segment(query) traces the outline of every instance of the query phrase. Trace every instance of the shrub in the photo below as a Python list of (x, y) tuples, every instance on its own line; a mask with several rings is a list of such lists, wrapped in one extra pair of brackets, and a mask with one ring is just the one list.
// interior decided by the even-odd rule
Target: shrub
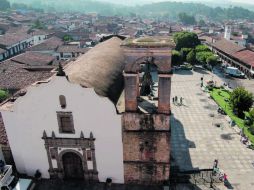
[(0, 102), (1, 102), (8, 98), (9, 95), (8, 92), (4, 91), (5, 90), (0, 90)]
[(234, 113), (236, 113), (238, 117), (242, 118), (243, 120), (244, 116), (244, 112), (249, 110), (253, 104), (253, 94), (249, 92), (244, 88), (243, 87), (239, 87), (235, 89), (234, 90), (230, 96), (230, 103), (233, 109)]

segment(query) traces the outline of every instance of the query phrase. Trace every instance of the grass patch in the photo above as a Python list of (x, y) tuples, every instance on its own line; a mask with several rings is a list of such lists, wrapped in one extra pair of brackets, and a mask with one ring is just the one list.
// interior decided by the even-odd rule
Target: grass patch
[(5, 91), (0, 89), (0, 102), (1, 102), (8, 98), (9, 94), (8, 96), (8, 92)]
[(230, 92), (223, 89), (219, 89), (213, 88), (210, 92), (210, 94), (215, 101), (226, 113), (236, 124), (238, 127), (242, 129), (243, 127), (245, 135), (249, 138), (249, 139), (254, 145), (254, 134), (253, 136), (246, 125), (245, 127), (244, 120), (238, 117), (234, 114), (229, 102), (230, 94)]

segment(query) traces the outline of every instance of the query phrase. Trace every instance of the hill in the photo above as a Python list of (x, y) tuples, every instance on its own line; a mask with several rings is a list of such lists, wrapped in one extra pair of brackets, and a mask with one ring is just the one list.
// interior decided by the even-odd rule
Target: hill
[[(129, 15), (132, 13), (144, 17), (169, 18), (176, 19), (179, 13), (183, 13), (184, 12), (190, 15), (199, 16), (204, 16), (214, 20), (235, 19), (254, 19), (254, 12), (244, 8), (240, 7), (230, 7), (226, 8), (218, 7), (211, 7), (204, 4), (198, 3), (192, 3), (170, 2), (164, 2), (152, 3), (143, 5), (135, 6), (129, 6), (109, 3), (92, 0), (77, 0), (73, 1), (53, 0), (23, 0), (22, 3), (25, 3), (32, 7), (44, 9), (46, 11), (74, 12), (85, 12), (83, 13), (92, 12), (96, 12), (102, 15)], [(20, 3), (20, 0), (10, 0), (11, 3), (16, 2)]]

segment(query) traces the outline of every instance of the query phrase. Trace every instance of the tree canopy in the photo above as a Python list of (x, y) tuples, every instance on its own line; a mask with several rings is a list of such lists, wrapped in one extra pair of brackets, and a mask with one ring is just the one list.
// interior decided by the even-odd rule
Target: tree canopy
[(218, 57), (217, 57), (214, 55), (207, 57), (206, 62), (206, 63), (212, 67), (212, 68), (216, 66), (218, 63)]
[(189, 52), (186, 58), (186, 61), (191, 64), (193, 65), (196, 64), (196, 60), (197, 62), (196, 57), (196, 53), (194, 49), (191, 49), (193, 50)]
[(182, 61), (186, 61), (187, 56), (192, 50), (192, 48), (181, 48), (180, 54), (181, 52)]
[(180, 65), (182, 60), (181, 59), (181, 55), (179, 51), (173, 50), (172, 53), (172, 65), (177, 66), (175, 65)]
[(177, 32), (179, 33), (175, 33), (173, 37), (174, 41), (176, 44), (176, 50), (181, 50), (181, 48), (194, 48), (198, 45), (200, 44), (200, 40), (198, 38), (197, 34), (196, 34), (192, 32)]
[(45, 26), (40, 20), (36, 20), (33, 25), (32, 28), (35, 29), (44, 29), (45, 27)]
[(9, 1), (5, 0), (0, 0), (0, 10), (2, 11), (6, 11), (4, 10), (10, 9), (10, 5)]
[(179, 13), (178, 17), (181, 23), (182, 22), (184, 24), (192, 25), (196, 23), (195, 17), (193, 16), (188, 15), (185, 13)]
[(253, 104), (254, 98), (252, 93), (248, 92), (245, 88), (241, 87), (237, 87), (239, 88), (234, 89), (232, 93), (231, 94), (230, 99), (230, 103), (234, 111), (235, 112), (236, 112), (239, 117), (242, 118), (244, 117), (244, 113), (245, 111), (249, 111)]
[(198, 45), (198, 47), (197, 45), (195, 49), (197, 53), (198, 52), (205, 52), (203, 51), (207, 52), (210, 52), (211, 51), (208, 46), (204, 45)]

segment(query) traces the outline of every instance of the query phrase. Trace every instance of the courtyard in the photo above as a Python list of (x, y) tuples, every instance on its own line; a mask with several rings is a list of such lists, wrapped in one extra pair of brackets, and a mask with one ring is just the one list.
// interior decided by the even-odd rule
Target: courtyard
[[(219, 168), (223, 170), (227, 175), (233, 189), (245, 190), (250, 189), (254, 189), (254, 151), (247, 148), (240, 141), (240, 136), (237, 130), (229, 126), (228, 117), (217, 113), (218, 106), (211, 98), (210, 100), (208, 93), (202, 91), (200, 87), (200, 78), (204, 76), (204, 81), (215, 80), (218, 84), (222, 84), (225, 82), (216, 75), (208, 72), (178, 71), (173, 75), (171, 95), (173, 97), (178, 96), (178, 100), (182, 96), (184, 105), (180, 106), (172, 103), (171, 129), (171, 135), (172, 157), (176, 164), (183, 171), (212, 168), (214, 160), (218, 158), (219, 164)], [(218, 187), (221, 189), (226, 189), (222, 184)], [(222, 127), (216, 127), (217, 123)]]

